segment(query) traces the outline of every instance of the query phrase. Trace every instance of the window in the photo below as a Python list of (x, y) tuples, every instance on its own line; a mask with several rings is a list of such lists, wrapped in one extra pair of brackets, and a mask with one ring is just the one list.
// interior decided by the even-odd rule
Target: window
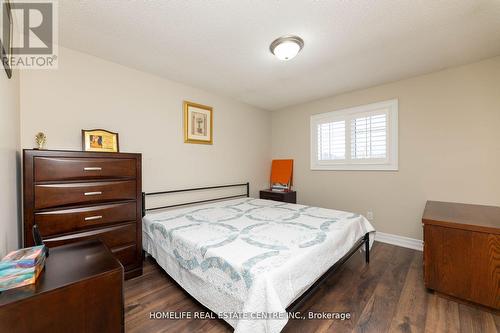
[(311, 116), (311, 169), (316, 170), (398, 170), (398, 100), (391, 100), (383, 102), (315, 115)]

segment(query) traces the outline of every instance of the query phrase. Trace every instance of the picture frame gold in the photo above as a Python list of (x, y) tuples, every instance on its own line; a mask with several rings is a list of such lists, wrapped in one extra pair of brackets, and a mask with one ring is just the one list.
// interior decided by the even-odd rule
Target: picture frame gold
[(184, 142), (192, 144), (202, 144), (213, 145), (213, 109), (212, 107), (188, 101), (183, 101), (184, 117)]
[(105, 152), (119, 152), (119, 138), (118, 133), (113, 132), (102, 129), (96, 129), (86, 130), (82, 129), (82, 151)]

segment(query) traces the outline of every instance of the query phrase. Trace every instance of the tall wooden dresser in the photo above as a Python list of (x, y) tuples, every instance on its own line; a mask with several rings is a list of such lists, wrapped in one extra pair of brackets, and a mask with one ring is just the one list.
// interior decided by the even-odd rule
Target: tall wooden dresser
[(85, 239), (97, 238), (102, 240), (125, 268), (125, 279), (142, 275), (142, 243), (141, 154), (127, 153), (104, 153), (69, 151), (23, 150), (24, 246), (33, 246), (32, 227), (36, 223), (46, 245), (52, 247)]

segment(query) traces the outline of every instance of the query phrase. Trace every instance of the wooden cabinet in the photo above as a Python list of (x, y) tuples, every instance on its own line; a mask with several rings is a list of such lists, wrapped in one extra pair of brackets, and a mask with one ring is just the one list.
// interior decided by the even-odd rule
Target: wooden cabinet
[(424, 225), (424, 278), (426, 287), (442, 293), (497, 309), (500, 309), (500, 207), (483, 206), (429, 201), (426, 206), (422, 220)]
[(0, 294), (0, 332), (34, 333), (59, 332), (124, 332), (123, 268), (102, 243), (95, 240), (86, 242), (80, 242), (51, 249), (50, 254), (46, 259), (45, 268), (35, 284), (5, 291)]
[(260, 193), (260, 199), (264, 199), (277, 201), (296, 204), (296, 192), (294, 191), (281, 192), (268, 190), (261, 190)]
[(142, 209), (141, 186), (141, 154), (30, 150), (24, 150), (23, 186), (24, 192), (24, 246), (33, 246), (32, 231), (33, 224), (37, 224), (45, 242), (50, 248), (80, 240), (96, 238), (102, 240), (125, 267), (125, 279), (142, 274), (142, 244), (141, 213)]

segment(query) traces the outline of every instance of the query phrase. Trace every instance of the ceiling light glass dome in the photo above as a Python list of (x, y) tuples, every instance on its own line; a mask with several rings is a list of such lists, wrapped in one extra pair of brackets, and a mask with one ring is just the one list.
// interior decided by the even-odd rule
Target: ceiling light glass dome
[(270, 50), (279, 60), (287, 61), (295, 57), (300, 51), (304, 45), (304, 41), (300, 37), (296, 36), (285, 36), (277, 39), (272, 42), (270, 46)]

